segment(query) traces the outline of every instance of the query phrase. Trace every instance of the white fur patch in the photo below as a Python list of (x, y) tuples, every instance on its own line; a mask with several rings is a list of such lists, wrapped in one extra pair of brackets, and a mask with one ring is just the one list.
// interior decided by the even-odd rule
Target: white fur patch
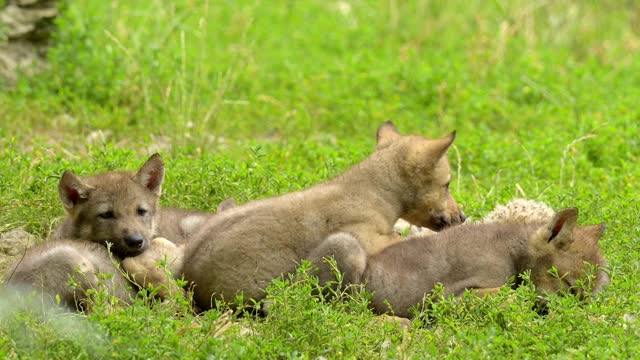
[(499, 223), (522, 224), (528, 224), (545, 223), (551, 220), (555, 213), (553, 209), (544, 203), (533, 200), (516, 198), (510, 201), (505, 205), (497, 205), (495, 209), (481, 220), (482, 223)]
[(433, 231), (427, 228), (416, 226), (411, 224), (403, 219), (399, 219), (394, 225), (394, 232), (398, 233), (399, 235), (406, 234), (407, 237), (421, 234), (425, 234), (434, 233)]
[[(497, 205), (493, 211), (478, 222), (481, 223), (497, 223), (520, 224), (528, 224), (545, 223), (551, 220), (555, 213), (553, 209), (544, 203), (528, 199), (515, 198), (504, 205)], [(430, 229), (420, 227), (411, 224), (403, 219), (399, 219), (394, 226), (394, 231), (399, 234), (405, 233), (410, 236), (432, 232)], [(472, 219), (468, 219), (465, 223), (472, 223)]]

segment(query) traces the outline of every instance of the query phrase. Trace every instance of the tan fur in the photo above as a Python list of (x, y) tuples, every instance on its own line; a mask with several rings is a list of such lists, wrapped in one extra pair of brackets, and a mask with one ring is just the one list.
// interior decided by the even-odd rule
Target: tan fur
[[(157, 295), (163, 300), (170, 296), (177, 293), (184, 293), (184, 289), (177, 287), (173, 277), (181, 273), (183, 266), (185, 244), (177, 245), (165, 238), (155, 238), (151, 241), (150, 248), (138, 256), (125, 258), (122, 262), (122, 266), (133, 279), (136, 284), (146, 288), (152, 285), (158, 289)], [(198, 215), (195, 215), (182, 218), (181, 227), (188, 232), (192, 232), (207, 219)], [(218, 205), (217, 212), (218, 213), (228, 210), (236, 206), (234, 198), (230, 198), (223, 201)], [(166, 261), (166, 268), (159, 266), (162, 261)]]
[(194, 293), (197, 304), (203, 308), (209, 308), (213, 298), (231, 300), (241, 291), (247, 299), (261, 299), (264, 295), (263, 290), (273, 278), (294, 270), (297, 262), (306, 256), (328, 236), (336, 232), (348, 232), (363, 240), (362, 246), (370, 255), (401, 239), (392, 229), (397, 218), (402, 217), (416, 224), (438, 230), (462, 222), (463, 216), (458, 205), (449, 192), (450, 170), (446, 151), (454, 140), (455, 132), (443, 139), (429, 140), (419, 136), (401, 136), (390, 121), (378, 130), (378, 147), (372, 155), (341, 176), (307, 190), (249, 203), (232, 209), (209, 221), (205, 228), (187, 245), (184, 276), (195, 284)]
[[(148, 249), (150, 240), (160, 235), (180, 247), (214, 214), (203, 212), (159, 207), (158, 202), (164, 177), (164, 164), (159, 154), (153, 154), (136, 173), (113, 172), (81, 178), (69, 171), (64, 172), (59, 184), (60, 198), (67, 212), (66, 220), (54, 232), (50, 241), (30, 249), (22, 259), (18, 259), (7, 275), (7, 283), (12, 286), (35, 286), (50, 295), (61, 294), (65, 302), (70, 301), (77, 294), (68, 287), (66, 279), (77, 265), (85, 269), (83, 273), (92, 274), (94, 269), (106, 269), (114, 274), (114, 294), (119, 297), (127, 292), (124, 285), (129, 283), (122, 274), (115, 271), (106, 247), (107, 243), (112, 243), (113, 257), (117, 260), (142, 253)], [(149, 267), (147, 271), (157, 273), (159, 268), (148, 259), (152, 255), (165, 252), (158, 250), (138, 259)], [(88, 275), (88, 285), (95, 286), (95, 280)], [(172, 281), (164, 279), (159, 284), (173, 285)], [(136, 245), (131, 243), (131, 237), (140, 240)], [(130, 259), (126, 264), (137, 264)]]
[(184, 244), (214, 213), (172, 208), (159, 208), (159, 199), (164, 178), (164, 162), (158, 154), (153, 154), (136, 173), (122, 172), (110, 172), (81, 178), (70, 171), (65, 171), (58, 186), (61, 201), (68, 215), (63, 222), (52, 234), (52, 239), (72, 239), (87, 240), (103, 244), (112, 243), (111, 251), (119, 257), (134, 256), (143, 252), (149, 245), (150, 240), (157, 236), (165, 237), (176, 244)]
[[(433, 235), (414, 237), (393, 245), (374, 255), (368, 256), (356, 238), (349, 234), (342, 233), (332, 236), (313, 253), (309, 260), (319, 265), (321, 281), (325, 282), (333, 277), (331, 271), (321, 260), (323, 256), (334, 256), (340, 269), (350, 283), (364, 283), (367, 289), (373, 293), (372, 306), (377, 313), (384, 313), (392, 310), (396, 315), (408, 317), (410, 308), (421, 303), (424, 296), (430, 294), (438, 282), (444, 285), (445, 295), (451, 294), (460, 295), (467, 289), (474, 290), (480, 295), (494, 292), (509, 280), (527, 271), (531, 271), (531, 280), (540, 294), (568, 291), (583, 297), (581, 288), (574, 286), (587, 267), (584, 263), (602, 267), (607, 265), (598, 244), (605, 225), (577, 226), (577, 210), (573, 208), (559, 211), (549, 222), (525, 225), (507, 224), (473, 224), (456, 226)], [(607, 274), (599, 269), (591, 289), (594, 294), (610, 282)], [(548, 271), (552, 266), (557, 269), (561, 279), (552, 276)]]
[(60, 197), (68, 216), (53, 234), (52, 239), (82, 239), (104, 244), (108, 242), (112, 243), (112, 251), (119, 256), (136, 255), (145, 250), (156, 231), (156, 227), (158, 216), (158, 203), (164, 176), (164, 163), (157, 153), (149, 159), (136, 174), (121, 172), (113, 172), (81, 178), (70, 171), (65, 171), (59, 183)]
[[(179, 288), (171, 276), (168, 276), (167, 271), (171, 274), (178, 274), (182, 268), (183, 254), (183, 249), (172, 242), (164, 238), (154, 238), (151, 242), (151, 246), (143, 253), (135, 257), (125, 258), (122, 262), (122, 266), (133, 279), (136, 284), (144, 288), (148, 288), (152, 285), (158, 289), (157, 295), (163, 300), (172, 295), (183, 292), (183, 289)], [(166, 261), (166, 269), (158, 264), (162, 261)]]

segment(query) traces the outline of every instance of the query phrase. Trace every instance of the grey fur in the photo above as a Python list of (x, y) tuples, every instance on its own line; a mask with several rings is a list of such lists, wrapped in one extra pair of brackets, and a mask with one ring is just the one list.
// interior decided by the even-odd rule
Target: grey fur
[[(444, 285), (445, 295), (461, 295), (466, 289), (473, 289), (480, 295), (494, 292), (509, 280), (529, 270), (533, 283), (541, 293), (566, 290), (577, 281), (585, 268), (584, 261), (596, 266), (606, 266), (606, 262), (597, 243), (605, 225), (576, 226), (577, 210), (569, 209), (558, 212), (550, 222), (526, 225), (506, 224), (473, 224), (456, 226), (436, 234), (409, 238), (405, 241), (392, 245), (377, 254), (367, 256), (360, 245), (361, 241), (347, 233), (335, 234), (329, 238), (313, 252), (309, 259), (320, 267), (320, 279), (324, 282), (332, 279), (332, 272), (321, 258), (334, 255), (339, 268), (351, 283), (364, 284), (369, 291), (373, 292), (372, 307), (377, 314), (392, 311), (400, 317), (410, 317), (409, 308), (421, 304), (425, 295), (429, 295), (438, 282)], [(600, 269), (592, 291), (597, 292), (609, 283), (609, 277)], [(554, 265), (564, 280), (555, 279), (546, 271)]]

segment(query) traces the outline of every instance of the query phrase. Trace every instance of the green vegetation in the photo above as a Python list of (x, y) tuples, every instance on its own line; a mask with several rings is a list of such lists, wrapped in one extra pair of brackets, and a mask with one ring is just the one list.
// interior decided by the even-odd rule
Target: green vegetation
[(556, 208), (578, 206), (582, 223), (606, 222), (607, 229), (601, 244), (610, 263), (611, 286), (586, 305), (573, 298), (551, 297), (547, 316), (534, 313), (530, 286), (486, 300), (467, 298), (443, 301), (432, 308), (427, 326), (415, 320), (407, 330), (372, 316), (366, 308), (367, 294), (358, 292), (323, 302), (310, 295), (317, 285), (305, 266), (291, 281), (276, 281), (269, 291), (276, 310), (265, 318), (226, 313), (223, 308), (196, 317), (179, 300), (166, 306), (151, 306), (143, 297), (131, 307), (103, 307), (90, 316), (56, 315), (44, 319), (12, 310), (11, 302), (0, 302), (0, 353), (2, 357), (97, 358), (194, 358), (211, 357), (244, 358), (499, 357), (626, 358), (639, 353), (640, 250), (635, 244), (640, 235), (639, 156), (640, 120), (640, 7), (630, 1), (396, 1), (141, 1), (68, 1), (50, 58), (50, 71), (0, 94), (0, 231), (22, 226), (43, 239), (64, 213), (55, 188), (64, 168), (85, 175), (110, 169), (136, 169), (150, 153), (159, 150), (168, 164), (162, 204), (213, 210), (219, 201), (231, 196), (242, 202), (304, 188), (345, 171), (373, 150), (377, 125), (392, 118), (402, 132), (436, 137), (457, 129), (456, 147), (450, 153), (454, 175), (452, 190), (467, 214), (476, 219), (515, 196), (541, 200)]

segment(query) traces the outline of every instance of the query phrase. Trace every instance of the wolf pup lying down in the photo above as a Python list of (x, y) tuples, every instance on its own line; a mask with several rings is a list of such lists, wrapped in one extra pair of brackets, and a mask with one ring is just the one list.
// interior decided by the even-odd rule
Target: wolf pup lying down
[[(126, 172), (112, 172), (81, 178), (69, 171), (65, 171), (59, 183), (59, 195), (67, 213), (66, 220), (53, 232), (51, 240), (30, 249), (9, 268), (5, 275), (5, 284), (36, 287), (51, 295), (60, 294), (62, 302), (73, 308), (83, 302), (86, 289), (98, 287), (97, 272), (112, 274), (112, 294), (126, 302), (134, 292), (128, 290), (129, 284), (109, 256), (106, 244), (111, 243), (111, 250), (116, 260), (137, 255), (145, 251), (154, 237), (161, 236), (171, 240), (174, 246), (183, 246), (195, 230), (214, 214), (203, 212), (159, 207), (158, 203), (164, 178), (164, 162), (158, 154), (153, 154), (135, 174)], [(77, 289), (71, 289), (68, 285), (68, 276), (76, 274), (82, 285)]]
[[(599, 267), (607, 265), (598, 243), (605, 225), (577, 226), (578, 209), (570, 208), (558, 212), (546, 223), (520, 225), (503, 223), (460, 225), (432, 235), (412, 237), (388, 247), (378, 254), (368, 255), (354, 236), (343, 233), (332, 235), (315, 252), (309, 259), (320, 268), (319, 279), (324, 282), (332, 279), (333, 275), (327, 264), (322, 261), (323, 257), (334, 256), (339, 269), (344, 272), (346, 281), (353, 284), (365, 284), (365, 288), (373, 293), (372, 306), (376, 313), (385, 313), (391, 309), (397, 316), (409, 317), (411, 307), (421, 304), (425, 295), (429, 295), (438, 282), (444, 286), (445, 295), (461, 295), (466, 289), (474, 289), (479, 295), (495, 292), (510, 279), (531, 270), (531, 280), (539, 293), (551, 293), (564, 290), (583, 297), (582, 288), (576, 286), (576, 282), (583, 276), (588, 264)], [(610, 282), (607, 274), (600, 269), (591, 288), (594, 294)], [(555, 277), (547, 271), (554, 266), (558, 271), (559, 277)]]
[(58, 189), (62, 203), (67, 213), (65, 220), (53, 233), (52, 239), (74, 239), (87, 240), (104, 244), (111, 242), (111, 251), (119, 257), (134, 256), (146, 250), (152, 238), (162, 236), (177, 244), (184, 244), (192, 233), (213, 214), (203, 212), (170, 208), (160, 208), (158, 204), (165, 172), (164, 163), (159, 154), (153, 154), (135, 174), (127, 172), (112, 172), (81, 178), (70, 171), (65, 171), (59, 183)]
[(307, 190), (249, 203), (229, 210), (210, 220), (186, 247), (183, 276), (194, 284), (194, 299), (199, 307), (207, 310), (215, 299), (233, 300), (238, 293), (243, 293), (245, 299), (259, 300), (264, 297), (264, 290), (273, 279), (295, 270), (296, 263), (305, 258), (330, 235), (337, 232), (347, 232), (363, 240), (359, 245), (366, 254), (373, 254), (402, 239), (393, 230), (393, 225), (400, 216), (415, 224), (437, 230), (463, 222), (465, 217), (449, 191), (450, 173), (447, 151), (454, 139), (455, 133), (441, 139), (429, 140), (419, 136), (401, 136), (390, 121), (378, 128), (376, 151), (366, 159), (342, 175)]
[[(26, 291), (37, 290), (47, 302), (53, 304), (57, 295), (60, 301), (60, 305), (66, 306), (69, 310), (83, 310), (87, 312), (91, 310), (87, 294), (87, 289), (100, 289), (123, 302), (127, 303), (137, 295), (129, 282), (116, 266), (106, 247), (96, 242), (72, 240), (48, 241), (28, 249), (23, 257), (18, 256), (16, 262), (6, 271), (3, 285)], [(77, 286), (71, 286), (70, 281), (72, 277)]]

